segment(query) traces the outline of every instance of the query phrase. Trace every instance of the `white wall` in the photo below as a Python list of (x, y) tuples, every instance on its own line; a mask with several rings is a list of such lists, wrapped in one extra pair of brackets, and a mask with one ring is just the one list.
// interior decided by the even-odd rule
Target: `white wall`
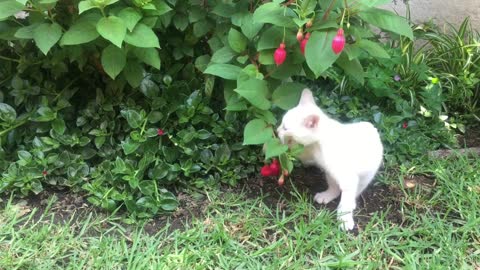
[[(480, 32), (480, 0), (410, 0), (409, 3), (412, 18), (414, 22), (423, 22), (428, 21), (431, 17), (440, 26), (447, 22), (458, 25), (463, 21), (466, 16), (470, 16), (473, 28)], [(405, 15), (405, 5), (402, 0), (397, 0), (396, 6), (394, 3), (385, 6), (401, 15)]]

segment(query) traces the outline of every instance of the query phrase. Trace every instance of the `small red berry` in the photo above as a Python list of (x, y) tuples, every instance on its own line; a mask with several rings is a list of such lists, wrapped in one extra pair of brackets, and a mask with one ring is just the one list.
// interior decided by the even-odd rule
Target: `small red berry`
[(274, 60), (277, 66), (281, 65), (285, 61), (287, 54), (285, 49), (285, 45), (286, 44), (282, 43), (278, 46), (280, 47), (276, 49), (274, 53)]
[(263, 177), (268, 177), (272, 175), (271, 169), (270, 166), (266, 165), (265, 165), (262, 167), (260, 172)]
[(402, 128), (405, 129), (408, 127), (408, 123), (406, 122), (405, 122), (402, 124)]
[(164, 130), (159, 128), (157, 131), (158, 136), (163, 136), (165, 134)]
[(43, 169), (42, 174), (44, 177), (47, 176), (48, 173), (45, 169), (44, 171)]
[(332, 48), (335, 54), (339, 54), (343, 50), (345, 45), (345, 41), (344, 32), (342, 28), (341, 28), (337, 31), (337, 35), (334, 38), (332, 42)]
[(297, 33), (296, 37), (299, 42), (301, 42), (303, 39), (304, 38), (303, 33), (301, 28), (300, 28)]

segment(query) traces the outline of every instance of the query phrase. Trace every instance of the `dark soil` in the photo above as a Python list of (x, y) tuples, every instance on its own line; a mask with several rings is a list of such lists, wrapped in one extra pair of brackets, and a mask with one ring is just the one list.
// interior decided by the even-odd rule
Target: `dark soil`
[[(281, 207), (289, 212), (294, 210), (287, 207), (285, 199), (289, 199), (293, 187), (301, 193), (305, 193), (313, 198), (314, 194), (327, 188), (323, 173), (317, 168), (297, 168), (291, 178), (293, 185), (287, 183), (282, 187), (278, 186), (275, 179), (268, 179), (256, 178), (247, 180), (236, 187), (221, 186), (222, 193), (244, 192), (248, 198), (256, 198), (262, 196), (266, 205), (272, 208)], [(405, 195), (399, 187), (388, 186), (379, 182), (373, 182), (357, 200), (357, 209), (354, 217), (357, 225), (356, 230), (361, 230), (370, 220), (371, 216), (377, 213), (384, 213), (389, 221), (400, 226), (404, 225), (405, 221), (400, 210), (401, 197)], [(91, 213), (100, 211), (89, 204), (84, 196), (64, 191), (47, 191), (39, 195), (27, 197), (23, 212), (27, 213), (37, 208), (33, 219), (38, 220), (46, 208), (49, 198), (56, 195), (57, 199), (53, 204), (50, 211), (54, 213), (54, 222), (63, 222), (81, 220)], [(209, 204), (207, 199), (194, 199), (192, 195), (185, 193), (179, 193), (178, 198), (180, 202), (180, 206), (173, 214), (156, 217), (145, 224), (145, 231), (149, 233), (154, 234), (168, 224), (170, 231), (181, 229), (195, 217), (203, 216)], [(409, 188), (420, 186), (428, 191), (435, 187), (435, 180), (423, 175), (419, 175), (408, 179), (404, 179), (404, 187)], [(460, 145), (467, 147), (475, 147), (480, 146), (480, 127), (466, 130), (466, 135), (458, 137)], [(334, 211), (338, 203), (338, 198), (326, 206), (315, 204), (317, 208), (327, 208)]]
[(480, 126), (473, 126), (467, 128), (464, 135), (459, 136), (458, 140), (461, 147), (479, 147), (480, 145)]

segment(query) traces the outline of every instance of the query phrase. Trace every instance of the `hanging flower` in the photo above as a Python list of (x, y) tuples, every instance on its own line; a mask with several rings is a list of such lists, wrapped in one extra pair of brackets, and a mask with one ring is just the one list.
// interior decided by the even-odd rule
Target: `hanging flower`
[(404, 129), (408, 128), (408, 124), (405, 120), (405, 122), (403, 122), (402, 127)]
[(398, 82), (398, 81), (402, 80), (401, 79), (400, 75), (396, 74), (393, 79), (394, 79), (394, 81)]
[(157, 135), (159, 136), (163, 136), (165, 134), (164, 130), (159, 128), (157, 131)]
[(280, 175), (280, 165), (277, 159), (274, 159), (272, 163), (270, 164), (270, 168), (272, 176), (276, 176)]
[(301, 28), (300, 28), (297, 33), (296, 37), (299, 42), (303, 42), (302, 41), (304, 38), (304, 36)]
[(300, 49), (303, 55), (304, 53), (305, 55), (305, 49), (308, 41), (310, 37), (310, 33), (308, 33), (304, 36), (306, 37), (301, 41), (300, 45)]
[(283, 43), (282, 42), (276, 50), (275, 49), (274, 56), (274, 60), (277, 66), (281, 65), (285, 61), (287, 54), (285, 48), (285, 44)]
[(262, 167), (260, 172), (263, 177), (268, 177), (272, 175), (272, 173), (269, 165), (265, 165)]
[(342, 28), (340, 28), (339, 30), (338, 28), (337, 34), (334, 38), (332, 42), (332, 48), (335, 54), (338, 54), (342, 52), (345, 46), (345, 39), (344, 32)]

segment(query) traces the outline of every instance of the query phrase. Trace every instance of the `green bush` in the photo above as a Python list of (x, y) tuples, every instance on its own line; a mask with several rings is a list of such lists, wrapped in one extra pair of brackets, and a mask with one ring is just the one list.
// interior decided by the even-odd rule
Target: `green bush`
[[(122, 205), (137, 216), (147, 216), (176, 208), (175, 187), (185, 185), (197, 187), (223, 182), (231, 184), (255, 171), (255, 165), (265, 158), (259, 158), (260, 147), (252, 148), (247, 145), (267, 144), (266, 160), (279, 156), (282, 167), (292, 171), (293, 165), (291, 155), (272, 133), (278, 114), (294, 105), (304, 87), (316, 81), (345, 75), (358, 86), (372, 83), (362, 65), (369, 61), (380, 61), (391, 58), (371, 26), (380, 27), (396, 39), (398, 34), (412, 40), (413, 35), (408, 21), (393, 13), (374, 7), (389, 1), (381, 0), (314, 1), (308, 0), (283, 2), (152, 0), (139, 1), (67, 0), (28, 1), (20, 0), (0, 0), (0, 68), (0, 126), (2, 179), (0, 185), (0, 193), (18, 189), (23, 194), (38, 193), (47, 185), (87, 191), (90, 202), (110, 210)], [(340, 54), (332, 50), (333, 39), (338, 42), (340, 28), (344, 29), (345, 47)], [(273, 54), (285, 42), (286, 62), (275, 64)], [(310, 35), (303, 54), (296, 36), (299, 31), (304, 36)]]

